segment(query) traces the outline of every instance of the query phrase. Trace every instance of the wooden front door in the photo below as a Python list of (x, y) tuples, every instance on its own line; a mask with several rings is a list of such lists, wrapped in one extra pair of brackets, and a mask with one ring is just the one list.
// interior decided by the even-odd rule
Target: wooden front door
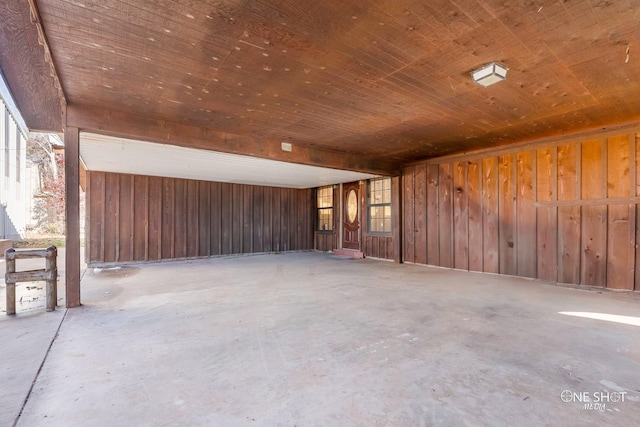
[(343, 191), (342, 195), (343, 207), (342, 219), (343, 223), (343, 236), (342, 247), (345, 249), (351, 249), (360, 250), (360, 202), (360, 186), (358, 182), (354, 182), (352, 183), (343, 184)]

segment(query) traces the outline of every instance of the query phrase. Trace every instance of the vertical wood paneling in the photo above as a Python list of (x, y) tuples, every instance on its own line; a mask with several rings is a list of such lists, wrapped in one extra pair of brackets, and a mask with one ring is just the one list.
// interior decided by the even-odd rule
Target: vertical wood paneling
[[(225, 254), (265, 252), (272, 251), (272, 242), (278, 242), (279, 250), (308, 250), (313, 248), (313, 219), (315, 203), (313, 190), (286, 189), (178, 179), (91, 172), (88, 182), (90, 198), (89, 203), (87, 259), (90, 263), (120, 262), (195, 257)], [(387, 242), (378, 241), (378, 252), (387, 257)], [(327, 245), (332, 246), (336, 236), (327, 234)]]
[[(607, 206), (597, 205), (593, 206), (582, 206), (582, 241), (581, 248), (582, 252), (581, 265), (581, 283), (587, 285), (606, 286), (606, 264), (607, 242), (606, 228), (607, 224)], [(606, 149), (601, 139), (582, 142), (581, 169), (582, 173), (581, 182), (582, 186), (581, 193), (583, 199), (598, 199), (606, 196), (605, 181)]]
[(297, 208), (298, 198), (297, 196), (298, 192), (293, 189), (288, 189), (290, 203), (289, 214), (289, 230), (288, 237), (289, 243), (288, 250), (297, 250), (297, 241), (296, 237), (297, 233)]
[(211, 208), (210, 197), (210, 183), (205, 181), (198, 181), (198, 241), (199, 251), (198, 256), (211, 256), (211, 219), (210, 212)]
[(467, 161), (453, 163), (454, 210), (453, 214), (454, 218), (453, 232), (454, 238), (454, 268), (468, 270), (469, 266), (468, 226), (469, 220), (468, 202), (467, 181)]
[(392, 237), (394, 238), (387, 238), (386, 241), (386, 248), (387, 254), (386, 258), (388, 259), (392, 259), (394, 262), (399, 263), (400, 261), (399, 254), (395, 252), (399, 251), (399, 247), (397, 243), (396, 242), (396, 236)]
[(318, 232), (315, 233), (316, 237), (316, 244), (315, 249), (319, 251), (330, 251), (336, 247), (335, 243), (336, 241), (336, 233), (322, 233)]
[(396, 263), (402, 263), (402, 252), (403, 242), (402, 232), (403, 228), (402, 215), (402, 205), (403, 201), (401, 187), (402, 189), (401, 176), (391, 177), (392, 217), (392, 237), (387, 240), (386, 246), (387, 250), (387, 259), (391, 259)]
[(272, 216), (271, 214), (272, 222), (272, 251), (278, 252), (284, 249), (281, 245), (281, 226), (280, 228), (281, 220), (281, 189), (273, 188), (271, 203), (272, 203), (271, 208)]
[(295, 250), (295, 241), (296, 221), (295, 217), (296, 205), (296, 200), (294, 192), (296, 190), (290, 189), (284, 189), (288, 203), (288, 207), (283, 217), (283, 222), (287, 223), (286, 224), (287, 234), (283, 236), (287, 250)]
[(297, 250), (300, 239), (298, 235), (298, 232), (300, 228), (300, 219), (297, 214), (299, 207), (300, 200), (302, 196), (297, 190), (293, 189), (289, 189), (291, 202), (290, 217), (290, 223), (291, 231), (289, 234), (290, 250)]
[(304, 230), (306, 217), (304, 214), (304, 207), (308, 202), (305, 197), (305, 194), (294, 190), (294, 194), (296, 198), (295, 220), (296, 224), (295, 243), (295, 250), (305, 247), (304, 244), (304, 236), (302, 232)]
[(104, 245), (103, 249), (104, 257), (104, 262), (116, 262), (119, 245), (119, 204), (120, 200), (119, 193), (119, 175), (106, 174), (105, 181), (105, 214), (104, 237)]
[(174, 222), (175, 226), (174, 231), (174, 258), (183, 258), (187, 257), (188, 224), (187, 220), (188, 214), (188, 190), (186, 180), (180, 179), (175, 180), (174, 203)]
[(403, 195), (402, 197), (404, 205), (403, 214), (404, 233), (403, 246), (403, 259), (407, 262), (416, 262), (415, 255), (415, 245), (416, 233), (415, 228), (416, 200), (414, 188), (416, 171), (415, 170), (415, 166), (404, 168), (403, 181)]
[[(413, 228), (404, 230), (404, 238), (415, 238), (409, 247), (415, 248), (414, 259), (419, 261), (419, 246), (426, 241), (427, 263), (447, 267), (466, 268), (477, 271), (494, 272), (568, 283), (583, 284), (628, 290), (640, 287), (640, 250), (636, 247), (640, 237), (640, 213), (636, 197), (640, 196), (640, 144), (637, 131), (555, 144), (530, 146), (521, 150), (505, 150), (498, 156), (475, 157), (471, 155), (445, 159), (440, 163), (433, 160), (405, 168), (403, 196), (415, 199), (403, 201), (404, 219), (412, 221)], [(426, 166), (426, 235), (419, 233), (421, 169)]]
[[(635, 241), (631, 238), (632, 234), (631, 219), (635, 204), (627, 205), (610, 205), (608, 211), (608, 218), (606, 270), (607, 275), (606, 284), (608, 288), (633, 290), (634, 286), (634, 275)], [(631, 197), (631, 186), (630, 173), (631, 169), (630, 152), (630, 143), (628, 135), (609, 138), (607, 142), (607, 197), (614, 198), (620, 198)]]
[(232, 213), (236, 213), (232, 217), (231, 222), (232, 226), (231, 245), (231, 253), (235, 254), (239, 253), (243, 253), (243, 227), (244, 221), (243, 198), (243, 186), (239, 184), (231, 184), (232, 200)]
[(536, 211), (534, 207), (534, 154), (530, 151), (525, 151), (516, 154), (517, 179), (517, 193), (516, 198), (517, 202), (516, 206), (517, 210), (517, 235), (516, 239), (517, 243), (517, 275), (519, 276), (532, 278), (537, 276), (536, 265)]
[(233, 234), (232, 225), (234, 215), (232, 193), (233, 185), (226, 183), (220, 183), (220, 229), (220, 254), (223, 255), (233, 254), (232, 243)]
[(288, 189), (279, 189), (280, 197), (280, 209), (279, 213), (280, 227), (280, 239), (279, 239), (281, 251), (286, 251), (290, 250), (289, 245), (289, 217), (290, 207), (291, 209), (289, 193)]
[(312, 233), (315, 227), (314, 222), (315, 209), (308, 209), (315, 206), (315, 192), (312, 188), (299, 192), (300, 196), (300, 201), (298, 214), (301, 219), (302, 228), (300, 232), (302, 236), (302, 243), (298, 250), (305, 250), (313, 247)]
[(498, 206), (498, 163), (496, 157), (489, 157), (482, 160), (482, 172), (483, 176), (482, 199), (483, 233), (483, 263), (485, 272), (495, 273), (499, 273), (499, 229)]
[(510, 154), (499, 157), (499, 197), (498, 206), (499, 228), (499, 270), (501, 274), (513, 275), (517, 274), (517, 242), (515, 233), (516, 229), (515, 224), (516, 220), (515, 213), (515, 192), (516, 184), (514, 178), (514, 156)]
[(252, 227), (253, 229), (252, 252), (263, 252), (263, 225), (264, 203), (264, 187), (256, 187), (253, 188), (252, 212), (253, 211)]
[(253, 251), (253, 186), (243, 185), (242, 188), (242, 215), (241, 213), (242, 221), (242, 248), (240, 253), (249, 253)]
[(427, 167), (425, 163), (415, 166), (414, 185), (414, 194), (415, 202), (414, 207), (415, 211), (414, 220), (414, 262), (422, 264), (427, 264), (427, 171)]
[[(91, 214), (90, 213), (92, 208), (91, 203), (86, 203), (84, 213), (84, 243), (83, 248), (86, 260), (87, 259), (89, 263), (92, 260), (88, 259), (91, 255), (90, 247), (93, 236), (91, 229), (91, 221), (90, 223)], [(85, 182), (84, 186), (85, 196), (85, 200), (90, 200), (91, 196), (91, 174), (87, 171), (85, 174)]]
[[(557, 207), (551, 206), (546, 206), (537, 208), (537, 264), (538, 278), (545, 280), (557, 281)], [(538, 202), (550, 202), (555, 200), (556, 179), (555, 168), (555, 147), (547, 148), (538, 149), (536, 153), (536, 196)]]
[(474, 160), (469, 162), (468, 168), (467, 189), (469, 216), (469, 270), (474, 271), (483, 271), (483, 233), (482, 210), (482, 181), (481, 176), (482, 172), (481, 167), (482, 163), (478, 160)]
[[(580, 283), (580, 262), (581, 206), (559, 206), (558, 211), (558, 274), (557, 281), (564, 283)], [(566, 144), (557, 147), (557, 186), (557, 196), (559, 201), (568, 201), (575, 200), (579, 197), (578, 184), (578, 144)]]
[(133, 211), (132, 194), (133, 190), (132, 185), (132, 175), (121, 175), (119, 181), (119, 220), (118, 224), (119, 228), (118, 233), (119, 238), (118, 243), (118, 250), (116, 256), (116, 261), (123, 259), (132, 259), (133, 247), (132, 241), (133, 237)]
[[(631, 289), (637, 289), (635, 285), (636, 276), (638, 244), (637, 235), (637, 204), (634, 203), (629, 206), (630, 218), (630, 234), (629, 239), (630, 243), (631, 263), (631, 273), (630, 271), (631, 278), (630, 283)], [(633, 197), (636, 195), (637, 181), (637, 173), (636, 169), (637, 165), (636, 160), (637, 156), (636, 145), (636, 135), (633, 133), (628, 134), (629, 142), (629, 159), (630, 170), (629, 174), (630, 188), (630, 196)]]
[(149, 221), (148, 217), (149, 201), (148, 195), (149, 185), (149, 178), (145, 176), (134, 176), (133, 193), (134, 208), (133, 221), (134, 230), (133, 231), (133, 259), (137, 261), (147, 260), (149, 252), (148, 243), (149, 245)]
[(199, 256), (199, 201), (198, 182), (194, 180), (188, 180), (187, 184), (186, 223), (186, 256), (189, 257), (195, 257)]
[[(632, 177), (633, 183), (633, 192), (632, 196), (640, 196), (640, 134), (633, 134), (631, 137), (631, 142), (630, 146), (633, 154), (631, 157), (633, 162), (635, 159), (635, 166), (634, 170), (635, 172)], [(635, 283), (634, 290), (640, 290), (640, 205), (636, 204), (635, 207), (635, 222), (636, 226), (634, 235), (636, 244), (635, 265)]]
[(439, 192), (438, 196), (439, 222), (439, 231), (440, 229), (439, 242), (440, 266), (449, 268), (453, 267), (453, 212), (452, 187), (453, 181), (451, 167), (450, 163), (439, 164)]
[(148, 256), (150, 260), (158, 260), (162, 258), (162, 219), (163, 193), (162, 178), (158, 177), (149, 177), (149, 199), (148, 203), (149, 221), (149, 241), (148, 245), (149, 249), (149, 254)]
[(89, 224), (88, 253), (86, 257), (89, 262), (100, 261), (104, 258), (103, 249), (104, 237), (103, 230), (105, 222), (105, 174), (102, 172), (89, 172), (89, 191), (85, 196), (90, 203), (86, 203), (89, 208), (87, 224)]
[(161, 259), (167, 259), (174, 258), (174, 238), (175, 212), (174, 191), (175, 179), (163, 178), (162, 187), (163, 192), (162, 199), (162, 225), (161, 234), (162, 238), (161, 247), (162, 248)]
[(440, 232), (438, 216), (439, 218), (439, 173), (440, 169), (438, 164), (427, 164), (427, 234), (428, 238), (427, 243), (427, 263), (431, 265), (440, 265), (440, 258), (439, 239)]
[(274, 189), (270, 187), (264, 187), (263, 190), (262, 217), (263, 223), (262, 227), (263, 233), (263, 243), (262, 252), (268, 252), (273, 251), (272, 226), (272, 202)]
[(378, 235), (373, 235), (365, 234), (363, 237), (362, 250), (366, 257), (385, 259), (394, 260), (395, 252), (394, 236)]
[(221, 188), (222, 184), (217, 182), (211, 182), (209, 188), (210, 192), (209, 196), (210, 200), (209, 204), (210, 206), (210, 227), (211, 231), (210, 246), (210, 255), (222, 255), (222, 239), (223, 237), (221, 228), (222, 214), (222, 199)]

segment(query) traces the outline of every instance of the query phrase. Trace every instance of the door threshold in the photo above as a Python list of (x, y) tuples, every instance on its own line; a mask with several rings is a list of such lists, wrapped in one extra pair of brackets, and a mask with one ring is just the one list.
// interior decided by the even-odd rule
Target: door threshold
[(356, 259), (362, 259), (365, 257), (363, 252), (357, 250), (351, 249), (333, 249), (333, 254), (335, 255), (344, 256)]

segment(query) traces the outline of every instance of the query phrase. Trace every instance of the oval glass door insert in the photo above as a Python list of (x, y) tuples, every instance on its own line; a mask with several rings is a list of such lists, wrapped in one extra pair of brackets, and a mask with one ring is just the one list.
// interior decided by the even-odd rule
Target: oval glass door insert
[(358, 210), (357, 196), (355, 190), (351, 189), (347, 197), (347, 219), (349, 223), (353, 223), (356, 221)]

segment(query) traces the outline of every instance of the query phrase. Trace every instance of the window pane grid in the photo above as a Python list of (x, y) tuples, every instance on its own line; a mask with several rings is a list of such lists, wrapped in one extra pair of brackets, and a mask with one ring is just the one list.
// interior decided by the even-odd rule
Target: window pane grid
[(387, 233), (391, 232), (391, 178), (382, 178), (369, 181), (369, 199), (368, 197), (369, 209), (368, 215), (369, 223), (369, 232), (380, 233)]
[(328, 186), (326, 187), (317, 188), (317, 217), (318, 221), (317, 226), (317, 230), (322, 231), (333, 231), (333, 186)]

